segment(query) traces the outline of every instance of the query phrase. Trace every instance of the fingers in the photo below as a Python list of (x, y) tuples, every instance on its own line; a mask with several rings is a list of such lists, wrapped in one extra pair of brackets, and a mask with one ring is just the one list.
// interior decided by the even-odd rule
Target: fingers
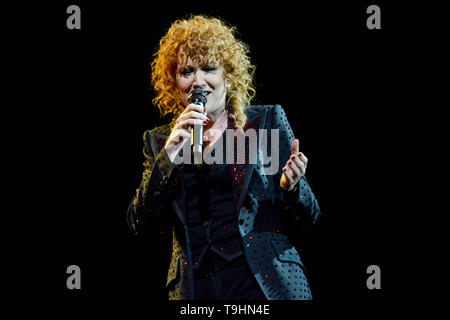
[(282, 170), (285, 176), (289, 183), (290, 189), (301, 179), (301, 177), (305, 175), (307, 164), (307, 158), (302, 153), (298, 152), (297, 154), (291, 156)]
[(206, 120), (193, 118), (189, 118), (187, 119), (182, 121), (178, 123), (175, 127), (177, 129), (183, 128), (184, 129), (188, 129), (188, 127), (190, 127), (194, 125), (201, 125), (203, 126), (207, 124), (208, 123), (208, 119)]
[(291, 154), (294, 155), (298, 153), (299, 151), (299, 141), (298, 139), (294, 139), (291, 145)]
[(194, 111), (191, 111), (191, 112), (185, 115), (180, 116), (176, 121), (177, 124), (179, 124), (188, 119), (198, 119), (204, 121), (209, 121), (209, 119), (205, 114)]
[(291, 186), (287, 189), (291, 189), (295, 184), (295, 182), (292, 176), (290, 169), (289, 169), (286, 167), (285, 167), (281, 170), (283, 171), (283, 175), (285, 176), (289, 183), (289, 186)]
[(293, 172), (293, 179), (296, 181), (298, 181), (301, 177), (303, 175), (304, 169), (304, 165), (299, 160), (294, 158), (294, 160), (289, 160), (287, 164), (288, 168), (292, 170), (290, 171)]
[(178, 118), (170, 136), (167, 142), (169, 152), (173, 148), (178, 149), (180, 145), (184, 145), (183, 140), (190, 140), (191, 136), (190, 127), (196, 125), (200, 125), (204, 126), (209, 123), (209, 119), (206, 115), (206, 109), (199, 105), (195, 104), (189, 104), (185, 109)]
[(307, 158), (300, 152), (295, 155), (291, 155), (290, 160), (288, 161), (292, 161), (295, 166), (299, 168), (301, 172), (302, 175), (304, 175), (306, 171), (307, 165)]
[(305, 165), (305, 170), (308, 162), (308, 161), (307, 157), (302, 153), (299, 152), (298, 154), (299, 158)]
[[(178, 118), (176, 121), (176, 127), (179, 128), (181, 127), (187, 129), (188, 126), (196, 124), (202, 124), (204, 121), (206, 125), (208, 121), (209, 123), (209, 119), (206, 115), (206, 110), (201, 107), (201, 106), (194, 104), (190, 104), (183, 112)], [(196, 119), (201, 120), (200, 122), (196, 121), (185, 121), (190, 119)]]
[(188, 132), (183, 130), (178, 130), (174, 138), (177, 143), (177, 144), (182, 142), (184, 140), (190, 140), (191, 136), (192, 135)]
[[(282, 170), (284, 176), (288, 183), (287, 190), (291, 190), (305, 174), (307, 166), (308, 159), (303, 153), (299, 152), (299, 139), (294, 139), (291, 144), (291, 155)], [(280, 184), (285, 189), (285, 183), (282, 178)]]
[[(194, 119), (190, 118), (183, 121), (177, 124), (175, 127), (172, 136), (174, 137), (171, 139), (176, 144), (177, 144), (183, 141), (183, 138), (190, 140), (191, 138), (191, 133), (189, 129), (190, 126), (195, 125), (206, 125), (207, 121), (203, 121), (198, 119)], [(210, 139), (209, 138), (204, 135), (202, 140), (206, 141)]]
[(173, 130), (167, 141), (165, 146), (164, 147), (166, 151), (169, 156), (169, 159), (173, 162), (177, 154), (185, 144), (186, 142), (190, 140), (190, 133), (187, 131), (182, 129)]
[(199, 113), (207, 115), (206, 114), (206, 109), (200, 105), (194, 104), (189, 104), (181, 114), (180, 116), (183, 116), (192, 112), (196, 112)]

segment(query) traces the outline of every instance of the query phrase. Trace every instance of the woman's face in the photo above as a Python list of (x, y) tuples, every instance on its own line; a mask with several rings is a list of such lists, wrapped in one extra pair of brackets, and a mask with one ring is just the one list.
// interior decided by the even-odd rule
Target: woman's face
[(225, 109), (226, 87), (223, 74), (223, 67), (219, 65), (203, 64), (200, 65), (194, 64), (189, 56), (184, 63), (179, 63), (176, 75), (176, 79), (177, 87), (181, 95), (182, 100), (187, 107), (188, 103), (187, 100), (190, 92), (195, 89), (199, 88), (203, 90), (206, 94), (207, 101), (206, 108), (208, 114), (217, 114), (221, 112)]

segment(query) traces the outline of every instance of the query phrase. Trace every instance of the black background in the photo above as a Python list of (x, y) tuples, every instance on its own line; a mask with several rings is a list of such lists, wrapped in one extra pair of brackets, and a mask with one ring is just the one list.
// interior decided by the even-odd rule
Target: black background
[[(319, 301), (329, 299), (448, 298), (448, 231), (444, 223), (447, 210), (436, 204), (445, 196), (445, 176), (437, 168), (446, 146), (440, 139), (445, 127), (440, 120), (446, 103), (436, 96), (445, 89), (444, 36), (438, 6), (400, 2), (396, 5), (378, 2), (341, 3), (289, 3), (284, 1), (245, 3), (241, 2), (177, 3), (83, 3), (76, 1), (2, 7), (2, 18), (4, 87), (2, 110), (3, 216), (1, 226), (2, 254), (2, 295), (9, 297), (50, 298), (150, 298), (165, 300), (166, 244), (163, 234), (146, 239), (136, 238), (129, 233), (125, 222), (126, 209), (140, 181), (143, 168), (142, 133), (164, 122), (150, 103), (154, 95), (150, 87), (150, 62), (159, 40), (174, 20), (195, 13), (217, 16), (237, 27), (239, 38), (249, 44), (252, 61), (256, 66), (257, 104), (281, 104), (300, 143), (300, 148), (309, 158), (307, 177), (323, 211), (320, 223), (307, 235), (301, 235), (298, 248), (308, 269), (308, 277), (314, 297)], [(66, 289), (66, 267), (72, 264), (80, 265), (82, 273), (82, 290)], [(382, 30), (368, 30), (366, 7), (377, 3), (381, 9)], [(81, 7), (81, 30), (68, 30), (66, 9), (72, 3)], [(373, 263), (381, 268), (381, 290), (368, 290), (366, 268)]]

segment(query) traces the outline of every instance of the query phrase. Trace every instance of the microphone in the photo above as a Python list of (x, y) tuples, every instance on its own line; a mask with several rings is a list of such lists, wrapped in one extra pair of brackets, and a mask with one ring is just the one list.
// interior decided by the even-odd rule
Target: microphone
[[(194, 160), (194, 164), (202, 164), (203, 152), (203, 125), (193, 125), (191, 128), (191, 153)], [(187, 100), (189, 104), (196, 104), (201, 106), (204, 108), (207, 102), (206, 93), (202, 89), (198, 88), (192, 91), (189, 95)]]

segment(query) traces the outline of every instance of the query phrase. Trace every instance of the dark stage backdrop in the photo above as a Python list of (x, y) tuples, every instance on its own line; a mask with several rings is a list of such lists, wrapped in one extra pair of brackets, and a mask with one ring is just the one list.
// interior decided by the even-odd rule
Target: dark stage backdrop
[[(62, 1), (58, 4), (19, 5), (2, 8), (3, 75), (5, 79), (2, 108), (2, 151), (3, 186), (1, 290), (3, 296), (38, 298), (137, 298), (166, 299), (165, 285), (168, 244), (166, 235), (160, 234), (144, 239), (134, 237), (127, 230), (125, 215), (129, 203), (140, 182), (143, 168), (142, 132), (164, 123), (151, 103), (154, 94), (150, 86), (150, 62), (159, 40), (174, 20), (195, 13), (217, 16), (237, 27), (240, 39), (249, 44), (252, 61), (256, 66), (257, 96), (253, 104), (282, 104), (302, 150), (309, 159), (307, 177), (321, 207), (322, 217), (318, 225), (296, 240), (307, 269), (313, 295), (317, 300), (350, 298), (365, 299), (448, 297), (448, 233), (444, 218), (448, 210), (436, 204), (447, 195), (432, 178), (445, 182), (434, 160), (446, 145), (440, 142), (442, 123), (438, 120), (445, 104), (435, 99), (446, 83), (437, 81), (439, 75), (444, 76), (444, 39), (439, 24), (439, 7), (410, 4), (323, 2), (290, 4), (286, 1), (262, 2), (242, 6), (242, 2), (186, 3), (162, 2), (99, 4)], [(82, 289), (69, 291), (66, 286), (66, 268), (73, 263), (81, 268)], [(381, 9), (381, 30), (368, 30), (366, 7), (371, 4), (378, 4)], [(81, 10), (81, 30), (68, 30), (66, 7), (77, 3)], [(370, 264), (381, 267), (381, 290), (368, 290), (366, 269)]]

